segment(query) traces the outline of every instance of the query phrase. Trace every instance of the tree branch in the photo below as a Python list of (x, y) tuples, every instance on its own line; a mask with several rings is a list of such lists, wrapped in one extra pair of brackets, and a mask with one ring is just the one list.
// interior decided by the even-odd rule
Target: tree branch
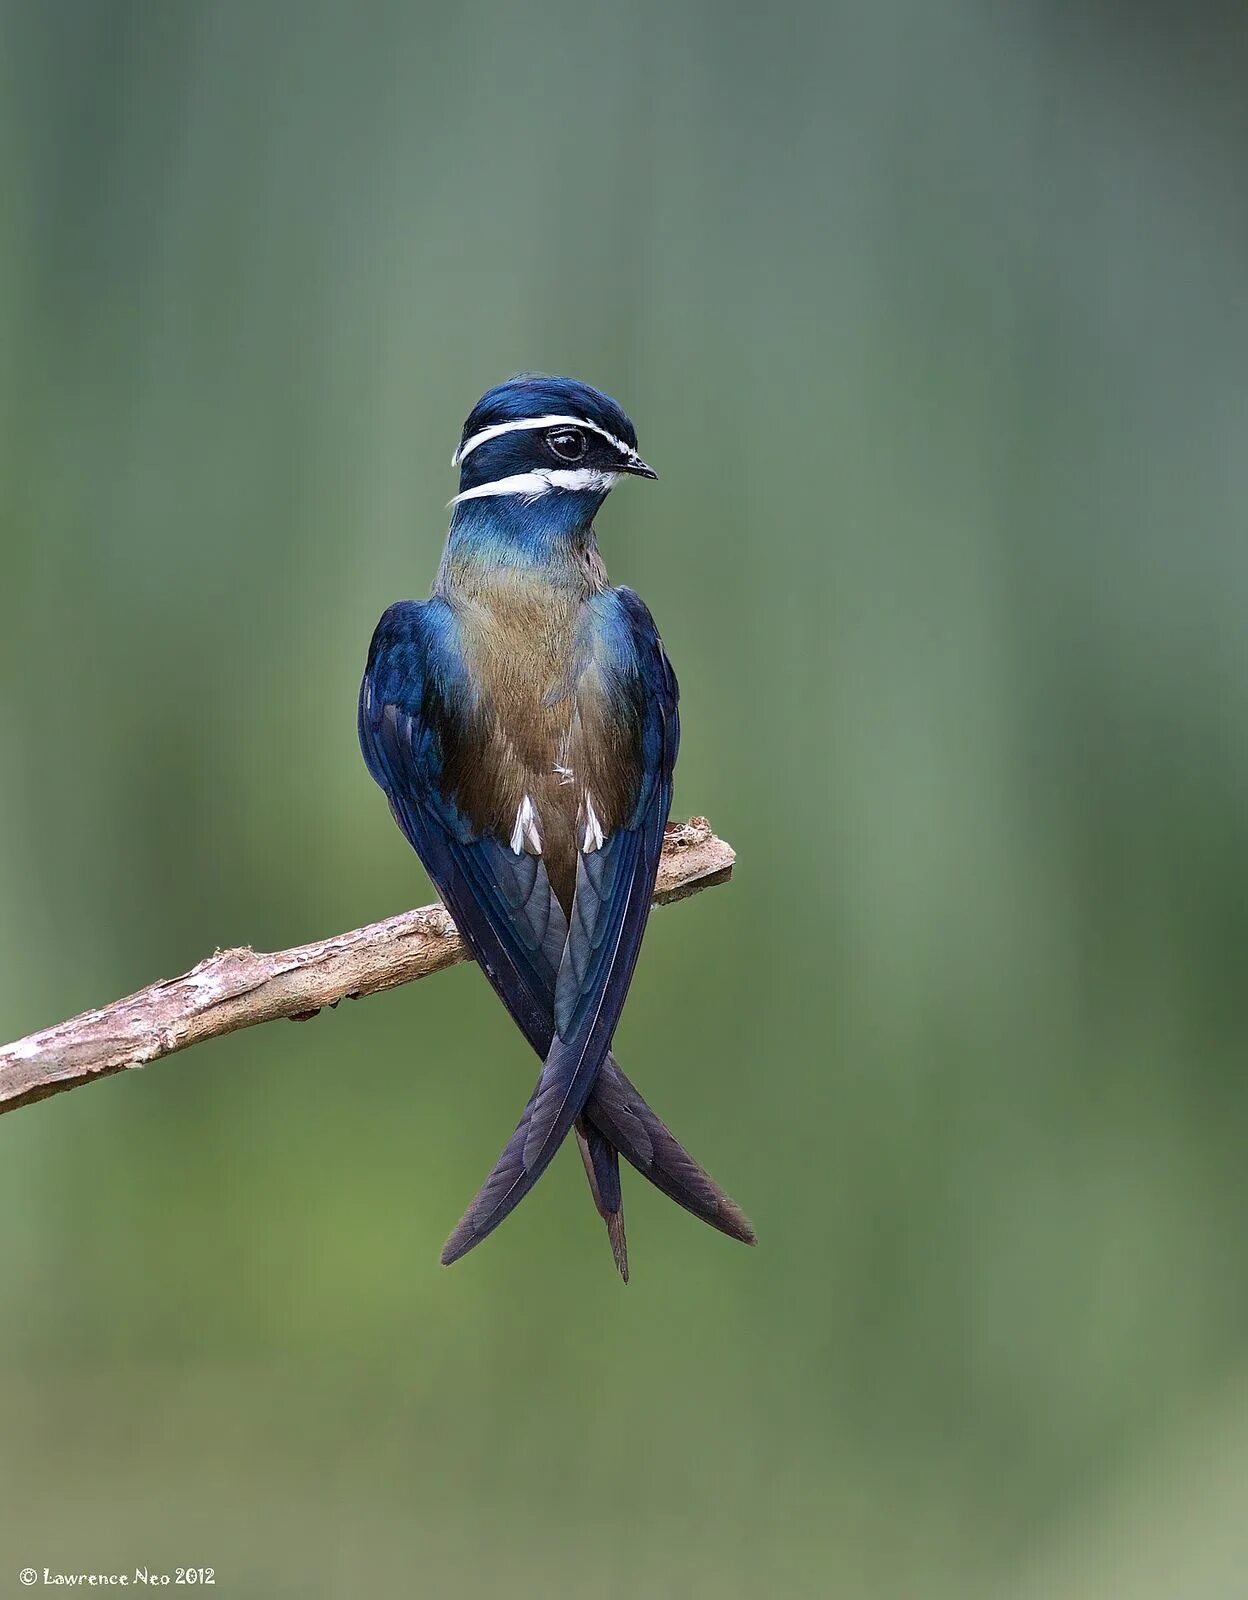
[[(469, 958), (448, 911), (439, 902), (318, 942), (275, 953), (256, 952), (248, 948), (220, 951), (180, 977), (160, 982), (100, 1010), (90, 1011), (0, 1048), (0, 1114), (128, 1068), (142, 1066), (219, 1035), (280, 1018), (302, 1020), (345, 998), (361, 998), (422, 978)], [(715, 836), (704, 817), (668, 826), (655, 891), (655, 904), (670, 903), (730, 878), (735, 857), (730, 846)]]

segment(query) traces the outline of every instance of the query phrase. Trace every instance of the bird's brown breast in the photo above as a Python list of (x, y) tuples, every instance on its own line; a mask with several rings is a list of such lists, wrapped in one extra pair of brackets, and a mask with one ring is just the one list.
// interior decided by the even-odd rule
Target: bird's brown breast
[[(471, 596), (455, 596), (464, 654), (477, 697), (469, 733), (446, 772), (460, 805), (478, 828), (506, 840), (516, 836), (522, 849), (539, 848), (554, 890), (566, 909), (570, 907), (588, 792), (606, 828), (619, 807), (609, 775), (610, 715), (598, 665), (588, 641), (584, 593), (528, 575), (508, 572)], [(534, 813), (533, 832), (515, 829), (526, 800)]]

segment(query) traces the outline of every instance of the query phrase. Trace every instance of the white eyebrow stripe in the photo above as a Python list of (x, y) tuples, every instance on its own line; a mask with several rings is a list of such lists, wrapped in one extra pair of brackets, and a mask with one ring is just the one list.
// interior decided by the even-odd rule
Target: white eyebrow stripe
[(507, 495), (521, 495), (533, 500), (558, 489), (573, 491), (609, 491), (621, 474), (596, 469), (582, 468), (543, 470), (509, 476), (461, 492), (448, 503), (451, 508), (470, 499)]
[(563, 425), (587, 428), (596, 433), (625, 455), (633, 453), (629, 446), (600, 426), (584, 418), (567, 415), (545, 415), (537, 417), (516, 419), (486, 427), (462, 443), (457, 449), (452, 459), (452, 465), (459, 465), (479, 445), (491, 439), (516, 431)]

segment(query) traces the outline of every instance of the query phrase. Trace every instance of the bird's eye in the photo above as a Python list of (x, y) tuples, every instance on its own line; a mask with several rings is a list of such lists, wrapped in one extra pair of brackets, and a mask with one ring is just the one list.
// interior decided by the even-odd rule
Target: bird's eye
[(583, 433), (577, 429), (564, 427), (550, 430), (546, 436), (546, 441), (553, 454), (561, 460), (572, 462), (580, 460), (585, 454), (587, 446)]

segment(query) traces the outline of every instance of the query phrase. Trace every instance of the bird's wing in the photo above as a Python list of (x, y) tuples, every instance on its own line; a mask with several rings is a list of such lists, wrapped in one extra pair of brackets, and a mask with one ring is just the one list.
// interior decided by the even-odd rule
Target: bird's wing
[(444, 1249), (442, 1258), (448, 1265), (488, 1236), (532, 1188), (585, 1105), (610, 1045), (631, 980), (650, 907), (672, 793), (672, 776), (679, 740), (676, 681), (648, 610), (630, 590), (613, 590), (598, 598), (597, 673), (607, 702), (604, 726), (610, 729), (612, 780), (627, 800), (618, 817), (597, 818), (604, 828), (579, 834), (576, 886), (554, 992), (554, 1032), (539, 1080), (510, 1141)]
[(438, 597), (424, 603), (400, 602), (385, 612), (374, 634), (359, 703), (359, 734), (366, 765), (387, 796), (395, 819), (426, 867), (466, 943), (524, 1033), (543, 1051), (550, 1036), (551, 1007), (567, 937), (567, 922), (539, 856), (512, 851), (508, 843), (474, 824), (447, 785), (447, 765), (473, 734), (474, 696), (458, 646), (453, 613)]

